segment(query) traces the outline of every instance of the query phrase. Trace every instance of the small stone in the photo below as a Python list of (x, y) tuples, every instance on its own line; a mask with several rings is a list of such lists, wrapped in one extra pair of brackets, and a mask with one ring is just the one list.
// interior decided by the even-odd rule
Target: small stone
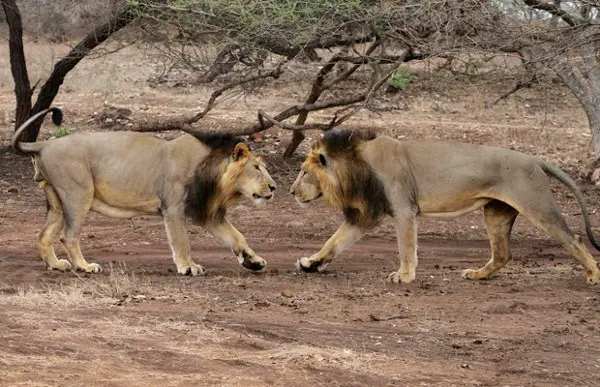
[(294, 296), (294, 294), (291, 289), (286, 289), (281, 292), (282, 296), (286, 298), (293, 298)]
[(18, 193), (19, 191), (18, 187), (14, 186), (12, 186), (7, 189), (8, 194), (9, 193)]
[(291, 227), (295, 228), (297, 227), (301, 227), (305, 224), (303, 222), (299, 221), (293, 221), (286, 223), (286, 227)]
[(469, 369), (471, 368), (468, 364), (464, 363), (463, 365), (462, 363), (460, 367), (464, 369)]

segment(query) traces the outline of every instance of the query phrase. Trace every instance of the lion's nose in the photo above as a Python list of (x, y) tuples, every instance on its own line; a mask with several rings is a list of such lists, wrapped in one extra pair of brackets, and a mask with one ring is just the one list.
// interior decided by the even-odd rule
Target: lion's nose
[(295, 195), (295, 189), (293, 188), (290, 189), (290, 194), (293, 195)]
[(269, 187), (271, 191), (275, 191), (276, 190), (276, 186), (274, 185), (269, 185)]

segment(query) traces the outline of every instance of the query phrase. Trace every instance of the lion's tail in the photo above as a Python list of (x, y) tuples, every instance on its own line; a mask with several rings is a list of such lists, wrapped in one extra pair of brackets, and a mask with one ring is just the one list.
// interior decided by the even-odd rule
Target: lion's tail
[(585, 225), (587, 235), (591, 243), (596, 250), (600, 251), (600, 245), (595, 238), (591, 228), (588, 210), (580, 190), (568, 174), (556, 167), (546, 162), (542, 161), (540, 165), (545, 172), (551, 175), (564, 184), (571, 190), (577, 201), (581, 210)]
[(32, 154), (39, 153), (43, 147), (43, 143), (41, 142), (26, 143), (20, 142), (20, 137), (25, 129), (39, 118), (52, 111), (52, 122), (58, 126), (62, 123), (63, 114), (60, 108), (56, 107), (50, 107), (39, 112), (34, 115), (24, 122), (14, 133), (12, 141), (12, 145), (18, 152), (26, 154)]

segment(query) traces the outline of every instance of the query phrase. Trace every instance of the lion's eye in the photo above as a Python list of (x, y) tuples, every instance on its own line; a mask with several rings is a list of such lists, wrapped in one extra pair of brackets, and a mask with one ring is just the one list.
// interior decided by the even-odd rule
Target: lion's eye
[(259, 165), (255, 165), (255, 169), (257, 170), (261, 170), (260, 169)]

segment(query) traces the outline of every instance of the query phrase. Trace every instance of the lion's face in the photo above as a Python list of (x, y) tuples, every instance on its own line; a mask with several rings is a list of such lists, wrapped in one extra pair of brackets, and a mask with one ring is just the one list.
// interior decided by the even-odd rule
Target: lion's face
[(234, 151), (234, 167), (238, 169), (239, 176), (236, 180), (236, 190), (243, 196), (253, 202), (256, 206), (260, 206), (264, 205), (273, 198), (273, 192), (276, 188), (276, 184), (267, 171), (266, 166), (262, 158), (256, 156), (249, 150), (245, 144), (239, 143)]
[(302, 165), (301, 170), (290, 190), (290, 192), (301, 205), (317, 199), (323, 196), (323, 190), (321, 180), (326, 177), (326, 173), (325, 169), (326, 161), (324, 154), (320, 153), (318, 149), (313, 149), (305, 161)]

